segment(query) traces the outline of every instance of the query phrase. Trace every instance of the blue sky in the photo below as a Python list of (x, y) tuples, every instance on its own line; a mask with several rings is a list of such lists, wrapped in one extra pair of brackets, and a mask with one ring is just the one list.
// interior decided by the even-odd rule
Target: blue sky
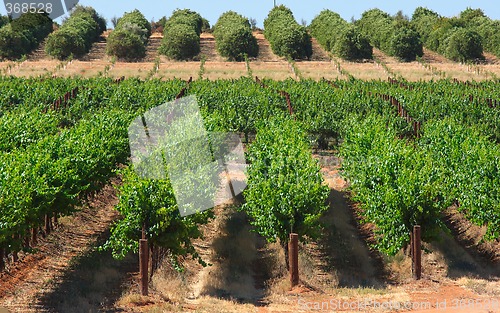
[[(410, 16), (416, 7), (423, 6), (433, 10), (444, 16), (454, 16), (467, 7), (480, 8), (490, 17), (494, 19), (500, 19), (500, 2), (496, 0), (478, 0), (472, 1), (460, 0), (446, 1), (440, 0), (388, 1), (350, 0), (334, 1), (313, 0), (305, 1), (296, 1), (276, 0), (277, 4), (283, 4), (289, 7), (294, 13), (295, 17), (299, 23), (303, 19), (309, 22), (323, 9), (329, 9), (338, 13), (345, 19), (350, 21), (351, 17), (359, 18), (364, 11), (373, 8), (378, 8), (391, 14), (395, 13), (399, 10)], [(273, 0), (236, 1), (222, 0), (203, 1), (199, 0), (186, 1), (172, 0), (138, 0), (134, 1), (128, 0), (81, 0), (80, 4), (93, 7), (108, 20), (108, 27), (111, 27), (110, 19), (114, 16), (120, 17), (123, 13), (137, 8), (145, 15), (148, 20), (157, 20), (163, 16), (169, 16), (175, 8), (188, 8), (198, 12), (213, 24), (222, 13), (229, 10), (233, 10), (247, 17), (255, 18), (260, 27), (268, 12), (273, 6)], [(2, 6), (2, 13), (5, 14), (5, 8)]]

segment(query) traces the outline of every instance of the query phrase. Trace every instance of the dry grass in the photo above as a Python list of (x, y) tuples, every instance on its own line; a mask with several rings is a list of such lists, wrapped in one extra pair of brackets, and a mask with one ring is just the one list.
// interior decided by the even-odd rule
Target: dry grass
[[(115, 78), (123, 76), (127, 77), (150, 78), (153, 67), (152, 58), (146, 58), (147, 62), (132, 63), (120, 62), (113, 66), (109, 57), (99, 54), (102, 59), (89, 62), (77, 60), (61, 68), (61, 62), (49, 59), (46, 55), (42, 60), (23, 62), (0, 62), (0, 69), (4, 74), (26, 77), (53, 74), (64, 77), (93, 77), (101, 75), (108, 75)], [(201, 53), (193, 61), (185, 62), (171, 61), (160, 55), (161, 64), (159, 71), (153, 76), (165, 79), (198, 77), (200, 72), (200, 60), (203, 55), (206, 61), (203, 77), (211, 80), (222, 79), (234, 79), (249, 75), (244, 62), (226, 62), (217, 52), (215, 48), (215, 40), (212, 34), (203, 33), (201, 37)], [(432, 70), (424, 68), (419, 62), (400, 63), (397, 59), (386, 55), (378, 49), (374, 49), (374, 55), (389, 68), (389, 74), (384, 68), (373, 61), (361, 63), (338, 60), (342, 70), (356, 78), (363, 80), (386, 80), (388, 76), (403, 77), (410, 81), (416, 81), (440, 78)], [(474, 65), (464, 65), (448, 60), (442, 56), (431, 51), (425, 50), (423, 60), (436, 70), (445, 72), (447, 77), (463, 80), (476, 80), (493, 79), (500, 76), (500, 61), (493, 55), (486, 53), (486, 64)], [(259, 47), (259, 57), (251, 59), (250, 67), (254, 76), (278, 80), (294, 78), (294, 74), (285, 58), (279, 57), (273, 53), (269, 43), (261, 32), (257, 31), (253, 33), (257, 40)], [(307, 79), (319, 80), (323, 78), (334, 80), (340, 78), (346, 79), (348, 75), (342, 75), (331, 62), (330, 56), (321, 48), (314, 38), (312, 61), (297, 61), (296, 66), (299, 70), (302, 78)], [(162, 34), (156, 33), (151, 36), (156, 39), (161, 38)]]
[[(232, 313), (236, 312), (249, 313), (255, 313), (256, 309), (255, 305), (250, 303), (242, 303), (234, 300), (230, 300), (217, 298), (207, 296), (203, 296), (196, 300), (196, 305), (193, 305), (193, 309), (195, 309), (195, 312), (212, 313)], [(191, 306), (187, 305), (186, 307), (188, 308)]]
[(131, 293), (124, 295), (122, 298), (117, 301), (117, 305), (122, 306), (128, 307), (129, 306), (142, 306), (146, 305), (150, 303), (150, 298), (146, 296), (142, 296), (138, 294), (132, 293)]
[(247, 71), (245, 62), (215, 62), (207, 61), (204, 66), (205, 70), (203, 77), (211, 80), (222, 79), (236, 79), (243, 76), (247, 76)]
[(323, 78), (330, 80), (342, 79), (343, 78), (334, 68), (330, 61), (303, 61), (301, 62), (296, 62), (296, 65), (300, 72), (303, 78), (308, 79), (319, 80)]
[(65, 69), (64, 68), (60, 70), (55, 73), (59, 76), (66, 77), (70, 77), (81, 76), (87, 78), (94, 77), (104, 74), (106, 66), (110, 66), (110, 63), (107, 61), (95, 61), (91, 62), (77, 61), (77, 60), (72, 62), (72, 64), (67, 65)]
[[(200, 67), (200, 62), (184, 62), (170, 61), (166, 61), (162, 58), (162, 64), (161, 62), (160, 67), (156, 76), (164, 79), (168, 79), (179, 78), (185, 80), (190, 77), (197, 78), (199, 73)], [(150, 70), (153, 66), (151, 64)]]
[(484, 295), (498, 297), (500, 296), (499, 281), (497, 280), (489, 280), (463, 277), (457, 280), (458, 284), (474, 292), (479, 295)]
[(428, 81), (437, 78), (432, 72), (426, 69), (419, 63), (415, 61), (415, 62), (399, 63), (390, 64), (391, 69), (396, 72), (403, 76), (406, 80), (411, 81)]
[(11, 75), (22, 77), (35, 77), (47, 74), (47, 73), (55, 71), (57, 67), (62, 63), (56, 60), (49, 60), (41, 62), (35, 62), (27, 61), (20, 63), (8, 62), (13, 65), (11, 70), (6, 72), (6, 74)]
[(122, 76), (129, 77), (136, 77), (144, 79), (144, 78), (148, 77), (149, 73), (154, 67), (154, 63), (150, 62), (129, 63), (127, 62), (116, 62), (114, 66), (109, 70), (108, 75), (112, 77), (117, 78)]
[(175, 303), (181, 303), (188, 297), (189, 293), (189, 285), (185, 274), (174, 271), (170, 266), (162, 266), (155, 274), (152, 279), (151, 285), (154, 290), (159, 293), (170, 302)]
[(387, 74), (384, 69), (374, 62), (368, 62), (364, 63), (354, 62), (339, 60), (339, 62), (342, 68), (353, 76), (358, 79), (367, 80), (383, 80), (387, 79)]
[(294, 76), (289, 67), (288, 63), (284, 61), (276, 62), (263, 62), (257, 61), (250, 64), (253, 74), (253, 76), (257, 76), (260, 78), (265, 78), (277, 80), (284, 80), (288, 78), (293, 78)]

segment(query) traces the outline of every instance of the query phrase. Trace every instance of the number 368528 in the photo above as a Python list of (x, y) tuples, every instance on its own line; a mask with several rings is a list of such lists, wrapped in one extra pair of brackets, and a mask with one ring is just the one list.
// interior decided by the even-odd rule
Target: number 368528
[(52, 13), (53, 7), (52, 3), (6, 3), (5, 6), (6, 6), (7, 14), (12, 14), (12, 13), (16, 14), (35, 13)]

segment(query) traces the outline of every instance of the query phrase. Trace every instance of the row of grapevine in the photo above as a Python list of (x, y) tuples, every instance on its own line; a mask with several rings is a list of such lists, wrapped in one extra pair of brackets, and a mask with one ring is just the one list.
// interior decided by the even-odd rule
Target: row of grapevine
[(26, 55), (38, 47), (41, 42), (53, 31), (53, 23), (48, 14), (34, 13), (26, 13), (6, 24), (0, 28), (0, 58), (16, 59), (23, 55)]
[(430, 121), (423, 126), (423, 133), (413, 146), (397, 138), (401, 131), (388, 120), (378, 117), (370, 117), (365, 119), (354, 121), (345, 135), (340, 153), (343, 158), (343, 171), (350, 182), (354, 200), (361, 204), (361, 213), (365, 221), (374, 224), (377, 237), (376, 247), (385, 253), (394, 254), (409, 243), (412, 225), (422, 225), (425, 240), (435, 239), (441, 229), (446, 229), (441, 217), (444, 210), (455, 203), (466, 218), (477, 225), (488, 227), (484, 240), (494, 240), (500, 237), (500, 226), (498, 222), (500, 217), (499, 146), (489, 140), (476, 129), (457, 124), (449, 118), (439, 121)]
[(165, 26), (162, 43), (159, 52), (171, 59), (180, 60), (191, 59), (200, 53), (200, 36), (203, 24), (203, 20), (200, 14), (184, 8), (184, 10), (175, 10), (165, 24)]
[(357, 27), (348, 23), (340, 15), (329, 10), (323, 10), (319, 15), (314, 18), (309, 27), (312, 36), (317, 39), (324, 49), (344, 59), (350, 60), (361, 59), (371, 59), (373, 56), (373, 49), (366, 37), (362, 35)]
[(361, 19), (355, 22), (364, 35), (368, 37), (372, 45), (383, 51), (389, 55), (394, 56), (404, 61), (414, 61), (418, 57), (423, 56), (423, 48), (420, 36), (411, 26), (408, 21), (400, 20), (395, 19), (388, 14), (379, 9), (372, 9), (363, 13)]
[(269, 42), (274, 53), (279, 56), (295, 59), (309, 59), (312, 55), (312, 49), (311, 38), (305, 27), (298, 24), (295, 19), (291, 10), (282, 5), (273, 8), (269, 13), (267, 17), (264, 21), (264, 33)]
[(44, 138), (35, 144), (28, 147), (24, 150), (17, 150), (10, 153), (2, 153), (0, 166), (1, 170), (0, 179), (2, 187), (0, 199), (0, 207), (2, 208), (0, 240), (0, 248), (12, 252), (18, 251), (26, 244), (24, 238), (30, 234), (30, 229), (37, 229), (45, 221), (44, 216), (64, 215), (70, 214), (79, 197), (102, 186), (112, 174), (116, 163), (125, 161), (128, 154), (126, 135), (127, 125), (127, 112), (115, 110), (107, 110), (102, 113), (81, 121), (72, 128)]
[(443, 226), (441, 219), (441, 210), (452, 204), (444, 198), (444, 178), (432, 160), (426, 156), (422, 150), (415, 147), (398, 138), (402, 131), (394, 122), (393, 118), (388, 119), (375, 115), (371, 115), (365, 118), (352, 120), (344, 136), (344, 141), (340, 150), (340, 155), (343, 159), (342, 168), (343, 173), (350, 183), (350, 188), (353, 192), (353, 200), (360, 203), (362, 217), (364, 222), (375, 224), (376, 248), (387, 254), (393, 255), (410, 242), (410, 233), (413, 225), (421, 225), (423, 229), (423, 240), (435, 239), (439, 231)]
[(442, 81), (435, 82), (431, 85), (427, 83), (412, 83), (401, 89), (398, 85), (392, 85), (389, 91), (385, 87), (379, 88), (379, 91), (395, 95), (411, 116), (415, 117), (419, 121), (423, 122), (437, 118), (450, 117), (460, 124), (471, 126), (481, 129), (483, 133), (487, 134), (491, 137), (493, 141), (500, 142), (500, 111), (495, 106), (495, 101), (499, 96), (495, 89), (495, 83), (484, 82), (479, 85), (461, 85), (457, 86), (454, 82)]
[[(0, 269), (4, 266), (4, 257), (11, 253), (15, 261), (18, 251), (36, 243), (36, 236), (41, 225), (45, 224), (47, 233), (50, 229), (51, 219), (61, 215), (71, 214), (77, 204), (89, 194), (102, 186), (113, 175), (117, 164), (126, 162), (129, 155), (127, 132), (128, 126), (136, 110), (143, 110), (162, 99), (171, 99), (173, 93), (168, 90), (179, 90), (179, 81), (172, 81), (160, 91), (144, 86), (137, 80), (124, 81), (120, 84), (113, 84), (111, 79), (93, 79), (76, 82), (82, 85), (82, 93), (77, 93), (76, 98), (70, 99), (73, 103), (62, 110), (40, 113), (45, 104), (26, 103), (26, 107), (20, 106), (2, 116), (11, 133), (1, 133), (1, 142), (10, 135), (22, 145), (18, 147), (11, 143), (2, 147), (0, 162), (1, 174), (0, 205), (2, 212), (0, 220)], [(59, 127), (60, 121), (69, 118), (75, 120), (75, 126), (63, 129)], [(25, 118), (13, 119), (17, 110), (28, 109)], [(27, 142), (25, 133), (20, 126), (28, 125), (25, 129), (34, 130)], [(26, 238), (30, 235), (34, 236), (32, 242)], [(44, 85), (46, 81), (39, 81), (39, 85)]]
[(245, 203), (242, 208), (251, 218), (250, 223), (255, 227), (256, 231), (269, 241), (274, 243), (278, 238), (286, 253), (290, 234), (297, 233), (300, 239), (308, 238), (315, 238), (320, 234), (319, 219), (328, 208), (326, 201), (330, 190), (324, 183), (317, 160), (313, 159), (306, 133), (301, 127), (299, 123), (288, 117), (283, 118), (277, 117), (261, 122), (257, 129), (257, 135), (255, 141), (250, 145), (248, 155), (250, 166), (248, 170), (248, 188), (244, 191)]
[(134, 11), (126, 13), (119, 19), (113, 32), (108, 36), (107, 43), (107, 54), (115, 56), (121, 59), (132, 60), (143, 58), (146, 53), (146, 46), (151, 35), (151, 25), (141, 12), (134, 10)]
[[(282, 158), (288, 160), (284, 164), (296, 162), (287, 153), (297, 153), (308, 169), (306, 133), (344, 138), (343, 153), (346, 171), (356, 195), (357, 181), (362, 182), (358, 200), (371, 210), (365, 217), (381, 230), (394, 224), (391, 238), (380, 237), (380, 250), (392, 253), (406, 244), (411, 224), (422, 223), (425, 235), (433, 235), (440, 226), (435, 216), (451, 203), (458, 202), (464, 215), (476, 224), (488, 226), (488, 239), (498, 237), (497, 215), (500, 210), (498, 206), (498, 144), (486, 135), (483, 124), (498, 122), (498, 110), (469, 102), (469, 93), (478, 98), (499, 98), (498, 90), (494, 82), (482, 82), (473, 87), (445, 81), (429, 83), (406, 83), (404, 88), (391, 82), (337, 81), (262, 81), (268, 88), (263, 88), (250, 79), (208, 81), (204, 80), (194, 81), (185, 90), (186, 83), (178, 80), (171, 81), (127, 79), (117, 85), (109, 78), (81, 80), (62, 79), (38, 81), (12, 77), (0, 79), (0, 89), (11, 92), (6, 96), (2, 95), (0, 107), (5, 108), (0, 119), (1, 173), (2, 194), (1, 247), (13, 252), (22, 245), (22, 238), (30, 228), (40, 226), (45, 215), (70, 213), (73, 203), (88, 192), (97, 188), (110, 176), (117, 162), (124, 162), (128, 155), (126, 136), (129, 122), (136, 116), (149, 109), (172, 99), (183, 89), (185, 95), (196, 95), (208, 131), (232, 131), (258, 135), (251, 153), (253, 163), (263, 165), (256, 173), (254, 183), (271, 184), (273, 177), (260, 174), (267, 169), (278, 172), (279, 166), (260, 162), (258, 158), (269, 160)], [(115, 254), (125, 253), (121, 244), (139, 236), (143, 223), (151, 219), (149, 233), (155, 246), (161, 246), (166, 234), (156, 231), (162, 218), (173, 222), (164, 227), (185, 221), (190, 234), (196, 235), (196, 222), (178, 217), (168, 181), (145, 181), (131, 171), (123, 173), (129, 184), (124, 185), (122, 212), (141, 219), (128, 220), (135, 228), (116, 227)], [(416, 119), (424, 122), (419, 138), (411, 145), (397, 137), (412, 131), (407, 120), (395, 117), (397, 108), (375, 94), (391, 95)], [(41, 114), (42, 109), (75, 86), (80, 86), (78, 94), (64, 109)], [(294, 121), (290, 117), (287, 100), (275, 90), (285, 91), (293, 103)], [(162, 200), (143, 198), (149, 190), (158, 190), (164, 196)], [(145, 211), (133, 201), (148, 201), (153, 209)], [(189, 243), (185, 240), (179, 251), (189, 250)], [(317, 178), (312, 167), (309, 175), (301, 178)], [(61, 121), (70, 121), (65, 128), (61, 128)], [(209, 217), (198, 216), (200, 224)], [(279, 154), (275, 157), (265, 157), (270, 152)], [(255, 192), (254, 196), (265, 196), (264, 192)], [(274, 146), (280, 141), (281, 150)], [(50, 90), (53, 85), (58, 93)]]
[(216, 42), (216, 47), (221, 56), (228, 58), (229, 60), (242, 61), (247, 57), (257, 57), (258, 53), (258, 47), (256, 38), (253, 36), (251, 26), (248, 19), (232, 11), (228, 11), (222, 15), (214, 26), (214, 35)]
[(77, 6), (72, 12), (69, 18), (65, 20), (60, 28), (48, 36), (45, 49), (48, 55), (58, 59), (65, 59), (71, 56), (81, 56), (89, 51), (93, 42), (97, 40), (102, 32), (106, 30), (106, 21), (93, 8), (89, 7)]

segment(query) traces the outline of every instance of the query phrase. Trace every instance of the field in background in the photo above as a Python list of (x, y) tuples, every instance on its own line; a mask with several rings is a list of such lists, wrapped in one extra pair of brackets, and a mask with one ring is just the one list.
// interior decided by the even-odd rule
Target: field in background
[(363, 80), (385, 80), (389, 77), (403, 78), (409, 81), (426, 81), (447, 78), (465, 81), (478, 81), (497, 78), (500, 74), (500, 60), (491, 54), (487, 54), (484, 64), (470, 65), (453, 62), (436, 53), (426, 50), (423, 57), (418, 61), (403, 63), (386, 55), (378, 49), (374, 49), (375, 59), (362, 62), (351, 62), (335, 58), (322, 49), (313, 38), (313, 55), (310, 61), (297, 61), (293, 64), (273, 54), (269, 43), (261, 32), (255, 32), (260, 51), (258, 57), (245, 62), (227, 62), (217, 52), (213, 35), (205, 33), (201, 35), (201, 52), (196, 61), (172, 61), (158, 55), (157, 49), (161, 43), (161, 34), (152, 34), (146, 56), (141, 62), (121, 62), (108, 57), (105, 52), (107, 34), (94, 44), (90, 52), (80, 59), (71, 61), (59, 61), (50, 59), (43, 51), (43, 45), (25, 60), (16, 62), (0, 62), (0, 74), (27, 77), (34, 76), (84, 77), (107, 76), (117, 78), (122, 76), (129, 77), (170, 79), (191, 77), (195, 78), (220, 79), (231, 79), (243, 76), (255, 76), (277, 80), (283, 80), (288, 78), (301, 79), (347, 79), (351, 76)]

